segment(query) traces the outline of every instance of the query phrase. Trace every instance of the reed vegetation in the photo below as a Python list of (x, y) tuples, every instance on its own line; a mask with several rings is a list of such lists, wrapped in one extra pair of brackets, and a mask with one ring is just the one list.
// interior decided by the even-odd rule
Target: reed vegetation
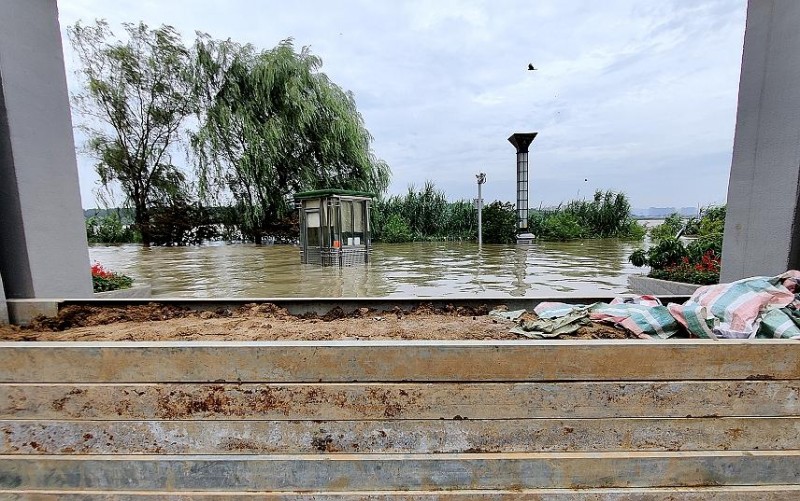
[(554, 208), (533, 210), (529, 217), (529, 229), (538, 239), (561, 241), (594, 238), (620, 238), (640, 240), (645, 236), (645, 229), (631, 215), (631, 206), (625, 193), (597, 190), (591, 200), (573, 200)]

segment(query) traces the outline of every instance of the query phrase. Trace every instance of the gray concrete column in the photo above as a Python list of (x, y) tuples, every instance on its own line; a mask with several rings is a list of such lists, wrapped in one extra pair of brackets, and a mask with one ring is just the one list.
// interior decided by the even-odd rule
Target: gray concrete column
[(87, 242), (81, 205), (71, 119), (56, 0), (0, 0), (0, 269), (7, 298), (71, 298), (88, 297), (92, 293)]
[(9, 323), (9, 318), (8, 309), (5, 298), (3, 283), (2, 279), (2, 275), (0, 275), (0, 325), (7, 324)]
[(798, 226), (798, 184), (800, 180), (800, 0), (751, 0), (748, 5), (733, 157), (728, 191), (721, 280), (730, 281), (753, 275), (776, 275), (788, 269), (800, 267), (800, 234)]

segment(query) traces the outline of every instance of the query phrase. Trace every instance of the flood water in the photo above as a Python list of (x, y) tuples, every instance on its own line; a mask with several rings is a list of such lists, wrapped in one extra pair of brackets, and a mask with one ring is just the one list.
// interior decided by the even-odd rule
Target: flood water
[(154, 296), (172, 297), (350, 297), (394, 296), (399, 297), (460, 296), (538, 296), (566, 293), (605, 295), (627, 292), (627, 276), (642, 272), (627, 262), (627, 257), (640, 243), (608, 239), (568, 242), (543, 242), (524, 247), (500, 245), (485, 245), (479, 250), (476, 243), (436, 242), (432, 243), (380, 244), (374, 246), (370, 265), (344, 268), (300, 264), (299, 247), (286, 245), (260, 246), (249, 244), (221, 244), (176, 248), (143, 248), (137, 245), (89, 246), (90, 258), (109, 269), (132, 276), (136, 281), (151, 284)]

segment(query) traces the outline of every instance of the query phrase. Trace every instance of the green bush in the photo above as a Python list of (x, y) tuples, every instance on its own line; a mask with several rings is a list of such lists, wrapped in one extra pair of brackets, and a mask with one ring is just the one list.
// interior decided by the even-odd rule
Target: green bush
[(714, 256), (722, 256), (722, 251), (723, 233), (716, 233), (710, 235), (702, 236), (691, 242), (687, 247), (687, 254), (692, 262), (699, 262), (710, 250)]
[[(477, 213), (471, 201), (463, 200), (447, 202), (445, 194), (429, 180), (419, 192), (412, 185), (404, 196), (393, 196), (378, 200), (372, 205), (371, 218), (372, 237), (374, 241), (397, 242), (398, 235), (387, 235), (387, 225), (394, 215), (403, 221), (408, 229), (408, 237), (404, 241), (457, 240), (474, 240), (477, 235)], [(397, 219), (394, 223), (396, 231)]]
[(650, 235), (653, 240), (657, 242), (663, 240), (675, 239), (681, 229), (683, 229), (685, 224), (681, 216), (676, 213), (672, 213), (664, 221), (664, 222), (650, 230)]
[[(378, 200), (372, 205), (371, 216), (372, 239), (376, 241), (391, 242), (429, 240), (474, 240), (477, 236), (477, 212), (472, 201), (462, 200), (448, 203), (443, 192), (437, 189), (433, 183), (427, 181), (421, 190), (416, 190), (412, 185), (404, 196), (393, 196)], [(630, 204), (625, 194), (611, 191), (597, 191), (592, 200), (574, 200), (555, 209), (529, 211), (529, 231), (542, 240), (569, 240), (587, 238), (612, 238), (643, 239), (646, 230), (630, 216)], [(514, 243), (516, 234), (516, 213), (513, 204), (497, 202), (484, 206), (484, 241), (488, 243)], [(400, 221), (405, 223), (404, 227), (399, 226)]]
[(597, 190), (592, 200), (574, 200), (553, 209), (533, 210), (529, 216), (529, 229), (538, 238), (545, 240), (568, 240), (586, 238), (616, 238), (643, 239), (645, 232), (644, 228), (631, 217), (630, 204), (624, 194), (611, 191), (601, 191)]
[(646, 236), (647, 229), (637, 221), (633, 219), (630, 219), (627, 224), (623, 232), (625, 238), (633, 240), (641, 240)]
[(726, 213), (726, 206), (712, 206), (701, 209), (699, 218), (691, 218), (687, 223), (685, 234), (687, 236), (705, 236), (723, 233)]
[(661, 269), (681, 262), (684, 257), (688, 257), (688, 253), (686, 248), (681, 241), (675, 238), (665, 238), (649, 249), (645, 253), (646, 258), (643, 264), (637, 264), (633, 261), (641, 262), (640, 258), (641, 254), (632, 254), (629, 258), (633, 265), (640, 266), (646, 265), (656, 269)]
[(393, 214), (389, 218), (383, 228), (382, 235), (382, 241), (389, 243), (395, 243), (408, 242), (413, 240), (411, 231), (407, 223), (403, 220), (401, 216), (397, 214)]
[(679, 263), (670, 265), (660, 269), (653, 269), (649, 275), (653, 278), (704, 285), (714, 284), (719, 282), (720, 265), (720, 258), (714, 254), (712, 250), (708, 250), (697, 262), (692, 262), (689, 257), (683, 257)]
[(565, 212), (558, 212), (544, 219), (539, 227), (539, 232), (534, 233), (537, 237), (546, 240), (559, 241), (563, 241), (584, 238), (584, 229), (573, 214)]
[(118, 213), (114, 212), (109, 212), (106, 216), (102, 217), (98, 216), (92, 216), (85, 221), (87, 238), (90, 243), (132, 243), (141, 241), (141, 236), (130, 227), (123, 224)]
[(683, 220), (676, 214), (670, 215), (662, 225), (651, 230), (651, 235), (656, 244), (646, 251), (642, 249), (634, 251), (629, 257), (629, 261), (635, 266), (651, 266), (649, 277), (704, 285), (718, 283), (721, 263), (725, 207), (710, 207), (703, 210), (699, 219), (690, 219), (685, 226), (685, 232), (698, 237), (686, 246), (674, 236), (684, 225)]
[(128, 288), (132, 286), (133, 280), (131, 277), (107, 270), (103, 266), (98, 263), (94, 263), (91, 267), (91, 272), (93, 283), (93, 288), (94, 292), (104, 292)]
[(503, 244), (514, 243), (516, 235), (517, 217), (514, 204), (506, 202), (495, 201), (485, 207), (482, 214), (483, 222), (483, 241), (486, 243)]

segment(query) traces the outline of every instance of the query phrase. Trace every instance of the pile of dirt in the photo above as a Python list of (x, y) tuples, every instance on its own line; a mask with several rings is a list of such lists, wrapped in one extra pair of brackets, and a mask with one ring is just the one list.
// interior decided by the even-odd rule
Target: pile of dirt
[(145, 305), (116, 308), (69, 305), (60, 310), (56, 317), (47, 317), (41, 316), (34, 319), (27, 328), (31, 330), (50, 331), (61, 331), (77, 327), (105, 325), (124, 322), (145, 322), (162, 321), (177, 318), (184, 318), (192, 313), (187, 308), (155, 303)]
[[(523, 338), (507, 331), (513, 324), (496, 320), (488, 315), (489, 306), (469, 307), (424, 303), (410, 310), (404, 310), (398, 306), (385, 312), (363, 307), (348, 313), (338, 306), (323, 315), (314, 314), (294, 315), (273, 303), (250, 303), (237, 308), (222, 308), (214, 310), (195, 310), (186, 307), (155, 303), (118, 307), (101, 307), (72, 305), (65, 307), (54, 318), (39, 317), (26, 327), (0, 326), (0, 341), (110, 341), (219, 340), (242, 341), (271, 340), (324, 340), (347, 339), (369, 340), (388, 339), (433, 340), (518, 340)], [(624, 330), (613, 326), (594, 323), (563, 339), (624, 339), (633, 337)]]

